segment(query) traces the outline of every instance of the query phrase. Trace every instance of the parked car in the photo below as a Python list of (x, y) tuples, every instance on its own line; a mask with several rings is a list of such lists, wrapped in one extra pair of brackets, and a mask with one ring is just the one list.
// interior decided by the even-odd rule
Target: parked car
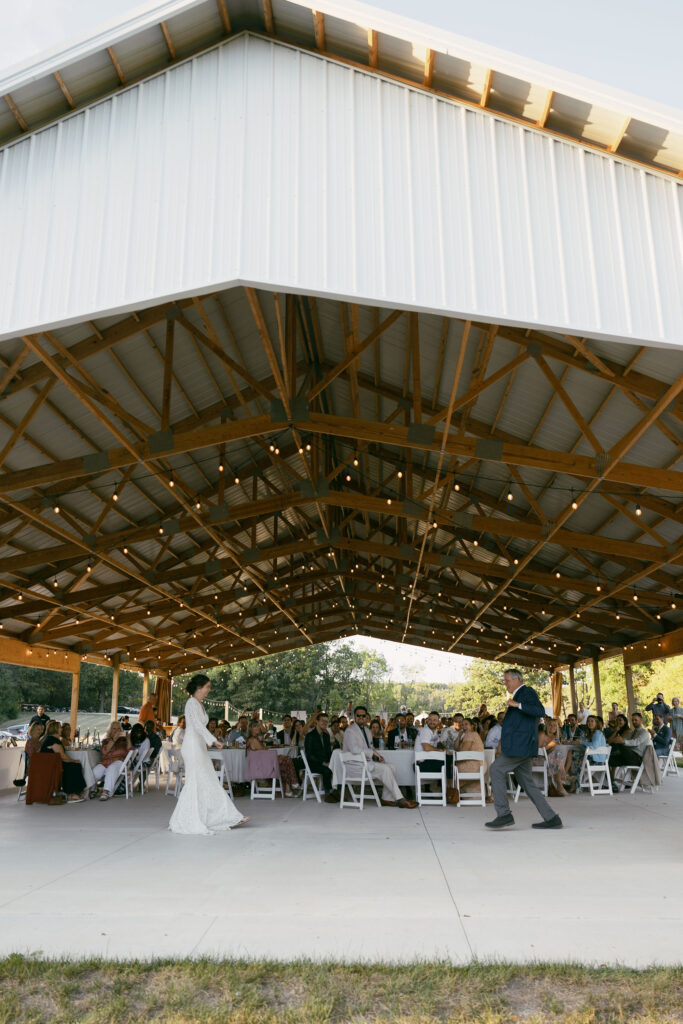
[(25, 741), (28, 733), (28, 724), (22, 724), (18, 725), (7, 726), (6, 732), (13, 736), (19, 740)]

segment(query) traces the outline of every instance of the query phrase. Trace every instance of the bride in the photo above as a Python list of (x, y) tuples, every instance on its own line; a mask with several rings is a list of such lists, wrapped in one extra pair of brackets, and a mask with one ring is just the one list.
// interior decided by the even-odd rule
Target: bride
[(249, 819), (241, 816), (219, 782), (207, 750), (207, 745), (221, 750), (224, 744), (212, 735), (206, 727), (208, 716), (201, 701), (208, 695), (211, 683), (207, 676), (198, 673), (189, 681), (186, 687), (189, 697), (185, 707), (186, 727), (181, 749), (185, 770), (185, 781), (169, 824), (170, 830), (178, 834), (191, 835), (212, 835), (216, 831), (224, 831), (246, 823)]

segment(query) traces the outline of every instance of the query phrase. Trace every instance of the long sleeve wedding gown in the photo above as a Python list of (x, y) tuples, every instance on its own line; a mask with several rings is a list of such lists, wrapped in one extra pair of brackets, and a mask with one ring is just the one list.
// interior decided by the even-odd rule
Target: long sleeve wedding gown
[(215, 743), (215, 737), (207, 730), (208, 715), (198, 700), (190, 696), (185, 707), (186, 729), (182, 744), (181, 752), (185, 767), (185, 781), (169, 824), (170, 831), (186, 835), (208, 835), (235, 827), (244, 819), (220, 784), (208, 753), (207, 746)]

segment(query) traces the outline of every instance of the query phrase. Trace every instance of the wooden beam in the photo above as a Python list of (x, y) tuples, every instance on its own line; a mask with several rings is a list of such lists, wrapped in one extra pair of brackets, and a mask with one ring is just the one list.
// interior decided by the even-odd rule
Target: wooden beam
[(27, 132), (29, 130), (29, 126), (21, 114), (17, 106), (9, 93), (7, 93), (3, 97), (23, 132)]
[(554, 100), (555, 94), (554, 90), (551, 89), (547, 91), (543, 109), (539, 118), (536, 123), (536, 126), (540, 128), (544, 128), (552, 108), (552, 104)]
[(395, 310), (367, 335), (365, 339), (355, 347), (308, 392), (309, 402), (328, 387), (330, 383), (356, 361), (365, 350), (372, 344), (394, 323), (403, 315), (402, 311)]
[(601, 718), (603, 714), (601, 686), (599, 664), (599, 660), (597, 656), (592, 657), (592, 664), (594, 691), (595, 695), (595, 710)]
[(55, 71), (54, 74), (55, 79), (71, 110), (75, 108), (75, 103), (70, 92), (63, 79), (59, 71)]
[(569, 664), (569, 682), (572, 711), (575, 716), (578, 712), (577, 694), (575, 681), (574, 668), (573, 664)]
[(265, 28), (266, 32), (270, 35), (274, 35), (275, 30), (272, 6), (271, 0), (262, 0), (262, 9)]
[(71, 673), (78, 672), (80, 667), (80, 656), (68, 650), (56, 647), (27, 643), (11, 636), (0, 635), (0, 663)]
[(54, 378), (47, 381), (8, 439), (0, 451), (0, 467), (3, 466), (7, 456), (22, 437), (25, 430), (42, 405), (45, 401), (56, 382)]
[(231, 34), (231, 25), (227, 9), (225, 0), (217, 0), (217, 5), (221, 19), (226, 35)]
[(70, 721), (72, 742), (74, 742), (77, 725), (78, 717), (79, 689), (80, 681), (80, 664), (79, 669), (72, 673), (71, 702), (70, 705)]
[(126, 79), (118, 59), (112, 46), (107, 47), (107, 52), (114, 67), (121, 86), (126, 86)]
[(378, 34), (376, 30), (372, 29), (367, 29), (368, 55), (368, 63), (370, 67), (376, 68), (378, 65)]
[(492, 88), (493, 69), (489, 67), (486, 71), (482, 92), (479, 103), (480, 107), (484, 108), (488, 105)]
[(160, 25), (169, 54), (172, 61), (176, 61), (177, 57), (174, 44), (173, 43), (168, 26), (166, 22), (162, 21)]
[(615, 153), (618, 149), (626, 134), (631, 122), (632, 118), (629, 114), (625, 119), (621, 125), (619, 130), (612, 143), (607, 148), (608, 152)]
[(312, 14), (314, 23), (315, 43), (318, 50), (325, 51), (325, 36), (324, 15), (320, 12), (313, 9)]
[(624, 664), (630, 666), (683, 654), (683, 628), (679, 628), (669, 632), (627, 645), (623, 651)]
[(244, 291), (246, 296), (268, 360), (269, 365), (288, 416), (290, 412), (290, 402), (289, 397), (282, 374), (282, 369), (278, 361), (262, 311), (257, 292), (253, 288), (245, 287)]
[(142, 700), (143, 704), (148, 698), (149, 694), (149, 690), (150, 672), (148, 668), (145, 668), (143, 675)]
[(120, 657), (117, 653), (113, 659), (112, 695), (111, 698), (111, 722), (116, 721), (118, 717), (119, 691), (120, 673)]
[(166, 327), (164, 361), (164, 370), (162, 396), (161, 429), (163, 431), (168, 430), (170, 419), (171, 389), (173, 377), (174, 341), (175, 318), (170, 316), (167, 320)]
[(426, 53), (424, 67), (424, 74), (423, 85), (427, 88), (431, 88), (433, 80), (435, 57), (435, 51), (431, 48), (427, 48)]

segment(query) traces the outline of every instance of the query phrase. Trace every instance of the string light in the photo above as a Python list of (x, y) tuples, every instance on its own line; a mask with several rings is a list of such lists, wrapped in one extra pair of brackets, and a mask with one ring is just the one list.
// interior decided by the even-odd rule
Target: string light
[(513, 499), (513, 494), (511, 489), (509, 486), (507, 494), (507, 501), (512, 503)]
[(60, 508), (59, 504), (55, 504), (53, 507), (53, 510), (55, 514), (60, 514), (61, 509)]
[(640, 505), (641, 504), (637, 504), (635, 510), (635, 515), (639, 517), (642, 516), (642, 509)]
[(113, 502), (118, 502), (119, 498), (118, 489), (115, 487), (112, 497)]

